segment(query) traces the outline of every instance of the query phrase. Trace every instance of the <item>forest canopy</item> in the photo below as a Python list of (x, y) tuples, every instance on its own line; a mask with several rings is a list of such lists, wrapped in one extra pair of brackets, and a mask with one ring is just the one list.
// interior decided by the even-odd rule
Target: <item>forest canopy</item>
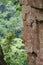
[(23, 24), (21, 16), (21, 12), (22, 8), (20, 5), (19, 0), (0, 0), (0, 44), (2, 47), (4, 55), (4, 59), (7, 63), (9, 65), (27, 65), (26, 59), (27, 57), (26, 51), (23, 43), (22, 44), (23, 30)]

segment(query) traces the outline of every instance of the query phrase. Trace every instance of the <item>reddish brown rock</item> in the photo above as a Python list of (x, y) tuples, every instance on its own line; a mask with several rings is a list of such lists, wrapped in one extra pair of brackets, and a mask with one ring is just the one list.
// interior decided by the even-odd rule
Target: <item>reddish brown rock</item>
[[(22, 5), (22, 16), (24, 27), (24, 34), (23, 39), (25, 46), (26, 51), (27, 51), (28, 56), (27, 60), (28, 58), (29, 65), (43, 65), (43, 0), (20, 0), (20, 1)], [(34, 62), (35, 62), (35, 63), (34, 64)]]
[(20, 3), (23, 5), (29, 5), (35, 8), (43, 9), (43, 0), (20, 0)]

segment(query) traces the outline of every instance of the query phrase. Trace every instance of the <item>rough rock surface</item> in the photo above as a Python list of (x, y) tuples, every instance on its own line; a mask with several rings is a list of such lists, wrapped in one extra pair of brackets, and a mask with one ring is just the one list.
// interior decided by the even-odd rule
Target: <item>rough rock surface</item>
[(27, 57), (29, 64), (30, 65), (43, 65), (43, 0), (20, 0), (20, 2), (22, 5), (22, 16), (24, 27), (24, 35), (23, 39), (25, 46), (28, 56), (28, 59)]

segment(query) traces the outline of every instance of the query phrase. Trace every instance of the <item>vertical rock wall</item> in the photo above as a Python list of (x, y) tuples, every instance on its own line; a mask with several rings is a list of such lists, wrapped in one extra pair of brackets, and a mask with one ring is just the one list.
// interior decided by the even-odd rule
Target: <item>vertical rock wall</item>
[[(43, 3), (42, 3), (42, 0), (39, 1), (39, 0), (37, 1), (37, 0), (32, 0), (32, 1), (31, 0), (20, 0), (21, 3), (22, 5), (22, 19), (23, 19), (23, 24), (24, 24), (24, 37), (23, 37), (23, 40), (25, 45), (25, 49), (26, 49), (28, 56), (27, 58), (28, 59), (29, 65), (43, 65)], [(31, 4), (33, 4), (32, 7)], [(29, 4), (29, 3), (31, 3)], [(34, 3), (34, 4), (33, 3)], [(38, 3), (38, 4), (37, 4)]]

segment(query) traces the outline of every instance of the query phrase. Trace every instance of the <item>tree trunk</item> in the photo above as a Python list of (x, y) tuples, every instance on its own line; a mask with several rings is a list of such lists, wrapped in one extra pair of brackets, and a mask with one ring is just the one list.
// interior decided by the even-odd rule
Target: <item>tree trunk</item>
[(0, 65), (6, 65), (8, 64), (4, 61), (4, 57), (1, 45), (0, 46)]

